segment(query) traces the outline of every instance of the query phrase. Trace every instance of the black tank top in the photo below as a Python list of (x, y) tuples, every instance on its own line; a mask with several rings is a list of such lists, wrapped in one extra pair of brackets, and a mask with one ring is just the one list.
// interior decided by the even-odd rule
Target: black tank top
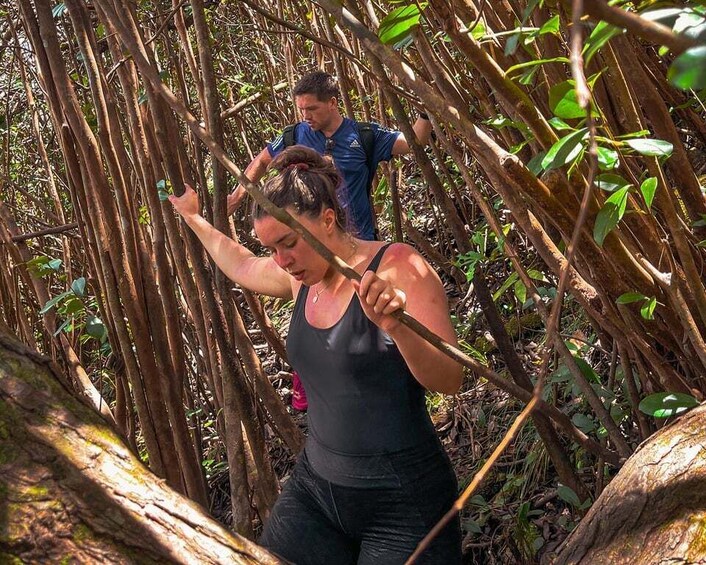
[[(305, 311), (309, 287), (302, 285), (297, 297), (287, 339), (287, 349), (290, 362), (303, 381), (309, 403), (308, 417), (309, 429), (306, 451), (309, 461), (316, 472), (330, 481), (351, 486), (370, 485), (370, 478), (382, 485), (390, 469), (383, 456), (434, 444), (434, 452), (439, 444), (425, 405), (425, 390), (413, 376), (393, 340), (365, 316), (357, 296), (353, 296), (342, 318), (330, 328), (322, 329), (311, 326), (306, 320)], [(383, 246), (366, 269), (376, 271), (387, 246)]]

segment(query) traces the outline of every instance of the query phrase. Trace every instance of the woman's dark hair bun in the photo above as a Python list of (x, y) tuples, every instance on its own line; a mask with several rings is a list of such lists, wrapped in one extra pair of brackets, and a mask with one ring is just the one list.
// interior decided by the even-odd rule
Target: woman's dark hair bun
[[(332, 160), (321, 155), (313, 149), (300, 145), (295, 145), (286, 149), (276, 156), (269, 165), (269, 169), (279, 173), (265, 182), (263, 189), (264, 194), (276, 205), (281, 208), (292, 207), (297, 213), (317, 217), (324, 208), (332, 208), (336, 214), (337, 222), (342, 230), (348, 231), (348, 221), (337, 197), (337, 191), (343, 181)], [(266, 215), (266, 211), (256, 203), (253, 209), (253, 217), (256, 219)]]

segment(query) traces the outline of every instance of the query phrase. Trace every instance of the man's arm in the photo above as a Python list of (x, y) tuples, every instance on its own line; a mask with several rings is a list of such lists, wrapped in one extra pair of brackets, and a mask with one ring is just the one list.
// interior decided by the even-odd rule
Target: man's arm
[[(432, 130), (432, 126), (431, 123), (425, 114), (421, 114), (412, 126), (415, 134), (421, 145), (423, 146), (427, 144)], [(411, 149), (408, 142), (403, 134), (400, 134), (392, 147), (392, 155), (401, 155), (409, 153)]]
[[(262, 178), (266, 171), (268, 166), (272, 160), (272, 158), (267, 148), (264, 148), (251, 162), (244, 171), (245, 176), (252, 182), (257, 182)], [(227, 214), (232, 215), (240, 205), (245, 196), (246, 192), (245, 188), (239, 183), (235, 190), (227, 196)]]

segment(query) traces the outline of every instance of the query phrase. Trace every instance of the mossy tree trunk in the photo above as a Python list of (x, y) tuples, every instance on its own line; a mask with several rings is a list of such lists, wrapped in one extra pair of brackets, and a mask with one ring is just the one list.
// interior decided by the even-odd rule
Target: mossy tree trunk
[(675, 423), (659, 431), (639, 447), (594, 504), (587, 515), (566, 541), (553, 563), (557, 565), (566, 564), (616, 565), (625, 564), (635, 565), (661, 563), (704, 563), (706, 559), (706, 404), (683, 416)]
[(48, 360), (18, 342), (0, 327), (0, 562), (157, 563), (232, 563), (243, 564), (280, 563), (276, 559), (248, 540), (228, 532), (209, 517), (201, 507), (175, 492), (146, 468), (93, 410), (74, 397)]

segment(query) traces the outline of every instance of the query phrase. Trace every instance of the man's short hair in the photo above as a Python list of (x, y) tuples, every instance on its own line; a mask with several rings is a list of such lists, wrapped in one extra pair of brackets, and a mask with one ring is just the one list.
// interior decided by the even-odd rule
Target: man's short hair
[(323, 102), (328, 100), (333, 97), (340, 101), (340, 91), (337, 79), (325, 72), (321, 71), (315, 71), (304, 76), (297, 82), (293, 90), (294, 97), (308, 94), (315, 95), (319, 101)]

